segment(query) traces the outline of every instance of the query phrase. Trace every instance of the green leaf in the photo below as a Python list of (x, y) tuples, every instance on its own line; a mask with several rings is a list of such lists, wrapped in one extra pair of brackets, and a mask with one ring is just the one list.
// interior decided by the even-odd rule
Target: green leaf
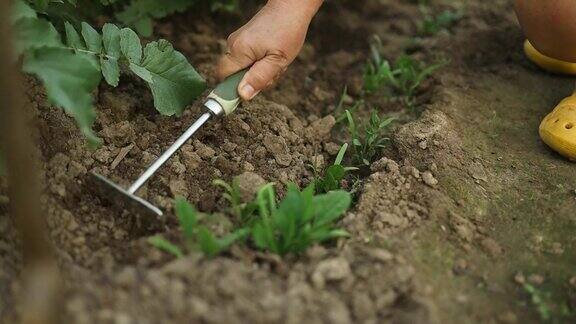
[(194, 207), (183, 198), (181, 197), (177, 197), (175, 203), (175, 208), (176, 214), (180, 224), (180, 226), (185, 238), (188, 240), (192, 240), (195, 235), (195, 229), (197, 222), (197, 212)]
[(115, 87), (119, 84), (120, 70), (118, 61), (121, 55), (120, 44), (120, 29), (115, 25), (107, 23), (102, 27), (103, 41), (103, 45), (106, 56), (102, 56), (100, 60), (102, 73), (107, 83)]
[(216, 256), (218, 254), (223, 250), (221, 246), (212, 233), (208, 229), (204, 227), (200, 227), (198, 230), (198, 243), (199, 241), (201, 251), (205, 254), (210, 257)]
[(51, 47), (62, 46), (60, 36), (52, 24), (45, 20), (41, 19), (24, 17), (18, 20), (14, 25), (14, 29), (15, 49), (17, 54), (19, 55), (24, 52), (45, 47)]
[(343, 159), (348, 147), (348, 143), (344, 143), (340, 149), (335, 160), (334, 165), (340, 165)]
[(332, 191), (328, 193), (314, 197), (314, 202), (316, 217), (315, 226), (322, 226), (331, 223), (337, 219), (350, 207), (351, 201), (351, 194), (345, 191)]
[(66, 112), (75, 118), (81, 130), (88, 139), (92, 145), (98, 144), (100, 140), (97, 137), (92, 131), (91, 127), (95, 119), (95, 113), (92, 106), (92, 100), (91, 93), (95, 90), (101, 79), (100, 73), (85, 57), (77, 55), (65, 49), (53, 48), (45, 48), (45, 49), (34, 51), (25, 56), (23, 66), (23, 70), (28, 73), (36, 74), (43, 82), (45, 86), (49, 101), (58, 106), (63, 108)]
[(162, 236), (157, 235), (159, 236), (154, 236), (149, 238), (148, 241), (150, 244), (157, 248), (173, 255), (179, 258), (183, 257), (184, 254), (180, 248), (162, 237)]
[(87, 49), (95, 53), (102, 53), (102, 37), (95, 29), (85, 22), (81, 22), (81, 32), (83, 37), (86, 44)]
[(123, 11), (116, 13), (116, 18), (126, 25), (136, 28), (141, 35), (147, 37), (151, 36), (152, 32), (152, 22), (151, 18), (163, 18), (170, 14), (177, 12), (181, 12), (193, 5), (197, 1), (189, 0), (166, 0), (162, 1), (152, 0), (132, 0), (129, 5), (125, 7)]
[(13, 2), (10, 19), (12, 23), (14, 23), (21, 19), (26, 18), (36, 18), (37, 16), (36, 12), (24, 1), (20, 0), (18, 0)]
[(153, 33), (153, 22), (151, 18), (147, 17), (134, 21), (132, 25), (139, 35), (141, 35), (145, 37), (150, 37)]
[(217, 239), (212, 232), (205, 227), (200, 227), (198, 230), (198, 239), (202, 252), (208, 256), (213, 257), (221, 253), (225, 250), (229, 248), (233, 243), (240, 239), (244, 237), (249, 233), (249, 229), (241, 229), (227, 235), (221, 239)]
[(340, 165), (332, 165), (325, 170), (324, 178), (319, 181), (320, 188), (318, 188), (320, 192), (327, 192), (333, 190), (340, 189), (340, 181), (345, 177), (346, 171), (344, 167)]
[(68, 46), (77, 50), (84, 50), (87, 48), (86, 47), (80, 36), (74, 27), (69, 22), (65, 22), (65, 27), (66, 41)]
[(257, 223), (253, 226), (252, 230), (252, 234), (255, 245), (259, 248), (265, 250), (265, 249), (269, 249), (273, 248), (268, 244), (268, 229), (266, 229), (262, 223)]
[(123, 28), (120, 32), (120, 43), (121, 53), (127, 58), (130, 63), (139, 64), (142, 58), (142, 46), (139, 38), (137, 34), (132, 30), (128, 28)]
[(343, 237), (347, 237), (351, 235), (346, 231), (341, 229), (328, 230), (323, 229), (313, 232), (311, 235), (311, 239), (317, 242), (322, 242), (333, 239)]
[(140, 63), (132, 59), (130, 63), (130, 69), (137, 75), (147, 82), (153, 94), (155, 107), (161, 114), (169, 116), (176, 114), (180, 115), (186, 106), (192, 103), (205, 89), (205, 81), (196, 71), (181, 53), (173, 49), (172, 45), (167, 40), (160, 40), (154, 42), (148, 43), (144, 49), (144, 54)]

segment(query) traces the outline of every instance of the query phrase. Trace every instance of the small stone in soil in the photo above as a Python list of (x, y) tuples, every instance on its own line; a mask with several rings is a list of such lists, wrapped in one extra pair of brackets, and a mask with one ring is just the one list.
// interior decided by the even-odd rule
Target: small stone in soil
[(528, 278), (528, 282), (530, 282), (532, 284), (539, 285), (543, 283), (545, 279), (544, 278), (542, 275), (536, 274), (531, 274)]
[(341, 147), (341, 146), (333, 142), (326, 142), (328, 143), (324, 143), (324, 149), (328, 154), (332, 155), (336, 155), (339, 151)]
[(426, 140), (422, 140), (424, 141), (420, 141), (418, 144), (419, 147), (424, 150), (428, 148), (428, 144)]
[(206, 160), (212, 158), (215, 154), (216, 152), (210, 147), (204, 144), (197, 140), (195, 140), (194, 143), (195, 149), (196, 147), (196, 152), (201, 158)]
[(237, 182), (240, 193), (241, 200), (244, 202), (248, 202), (253, 200), (259, 188), (266, 184), (266, 181), (259, 175), (255, 173), (251, 172), (244, 172), (235, 178)]
[(518, 284), (522, 285), (526, 282), (526, 278), (525, 278), (524, 274), (520, 273), (517, 273), (514, 277), (514, 281)]
[(434, 177), (430, 171), (426, 171), (422, 173), (422, 179), (427, 186), (433, 187), (438, 184), (438, 180)]
[(339, 281), (344, 279), (352, 275), (349, 263), (346, 259), (341, 257), (324, 260), (319, 263), (314, 272), (311, 279), (315, 286), (320, 289), (324, 287), (327, 282), (335, 281)]
[(375, 248), (367, 251), (367, 254), (376, 260), (377, 260), (384, 263), (391, 261), (394, 257), (392, 253), (388, 251), (389, 250)]
[(503, 251), (501, 247), (494, 239), (490, 238), (486, 238), (481, 241), (481, 245), (490, 255), (495, 256), (502, 254)]
[(188, 190), (186, 182), (183, 180), (171, 180), (169, 184), (169, 187), (171, 192), (174, 197), (181, 196), (185, 198), (189, 197), (188, 196)]
[(458, 259), (455, 263), (453, 268), (453, 272), (457, 275), (461, 275), (465, 273), (466, 272), (468, 268), (468, 264), (466, 260), (462, 259)]
[(315, 121), (309, 126), (307, 130), (308, 138), (311, 140), (316, 140), (321, 139), (329, 135), (336, 122), (335, 118), (331, 114), (325, 117)]

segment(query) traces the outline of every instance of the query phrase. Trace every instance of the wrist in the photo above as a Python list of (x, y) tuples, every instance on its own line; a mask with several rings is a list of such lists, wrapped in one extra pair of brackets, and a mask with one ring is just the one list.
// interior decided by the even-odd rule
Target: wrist
[(317, 12), (324, 1), (325, 0), (269, 0), (265, 6), (270, 7), (285, 13), (292, 14), (301, 15), (309, 21), (311, 21), (314, 16)]

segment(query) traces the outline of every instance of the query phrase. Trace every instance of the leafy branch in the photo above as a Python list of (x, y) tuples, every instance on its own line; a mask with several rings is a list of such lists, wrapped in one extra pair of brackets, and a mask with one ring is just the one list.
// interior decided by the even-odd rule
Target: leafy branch
[(121, 29), (112, 24), (104, 24), (101, 34), (85, 22), (81, 24), (80, 33), (67, 21), (64, 25), (66, 43), (62, 42), (61, 38), (53, 24), (45, 19), (38, 17), (35, 11), (22, 1), (17, 1), (14, 7), (12, 19), (16, 33), (16, 52), (23, 55), (23, 71), (34, 74), (43, 82), (50, 102), (62, 108), (69, 114), (75, 118), (81, 130), (92, 144), (97, 144), (99, 140), (92, 130), (95, 115), (92, 102), (92, 93), (100, 83), (103, 77), (108, 84), (115, 87), (119, 84), (121, 66), (124, 66), (146, 82), (152, 91), (155, 107), (163, 115), (178, 115), (205, 89), (205, 82), (182, 54), (174, 49), (168, 41), (162, 39), (148, 43), (143, 49), (139, 38), (135, 32), (128, 28)]

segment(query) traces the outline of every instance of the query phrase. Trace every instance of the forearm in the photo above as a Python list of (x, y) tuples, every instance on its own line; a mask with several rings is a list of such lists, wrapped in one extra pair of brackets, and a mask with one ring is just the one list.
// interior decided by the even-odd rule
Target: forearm
[(324, 1), (325, 0), (268, 0), (267, 6), (273, 7), (277, 10), (288, 13), (301, 15), (310, 22), (319, 9)]

